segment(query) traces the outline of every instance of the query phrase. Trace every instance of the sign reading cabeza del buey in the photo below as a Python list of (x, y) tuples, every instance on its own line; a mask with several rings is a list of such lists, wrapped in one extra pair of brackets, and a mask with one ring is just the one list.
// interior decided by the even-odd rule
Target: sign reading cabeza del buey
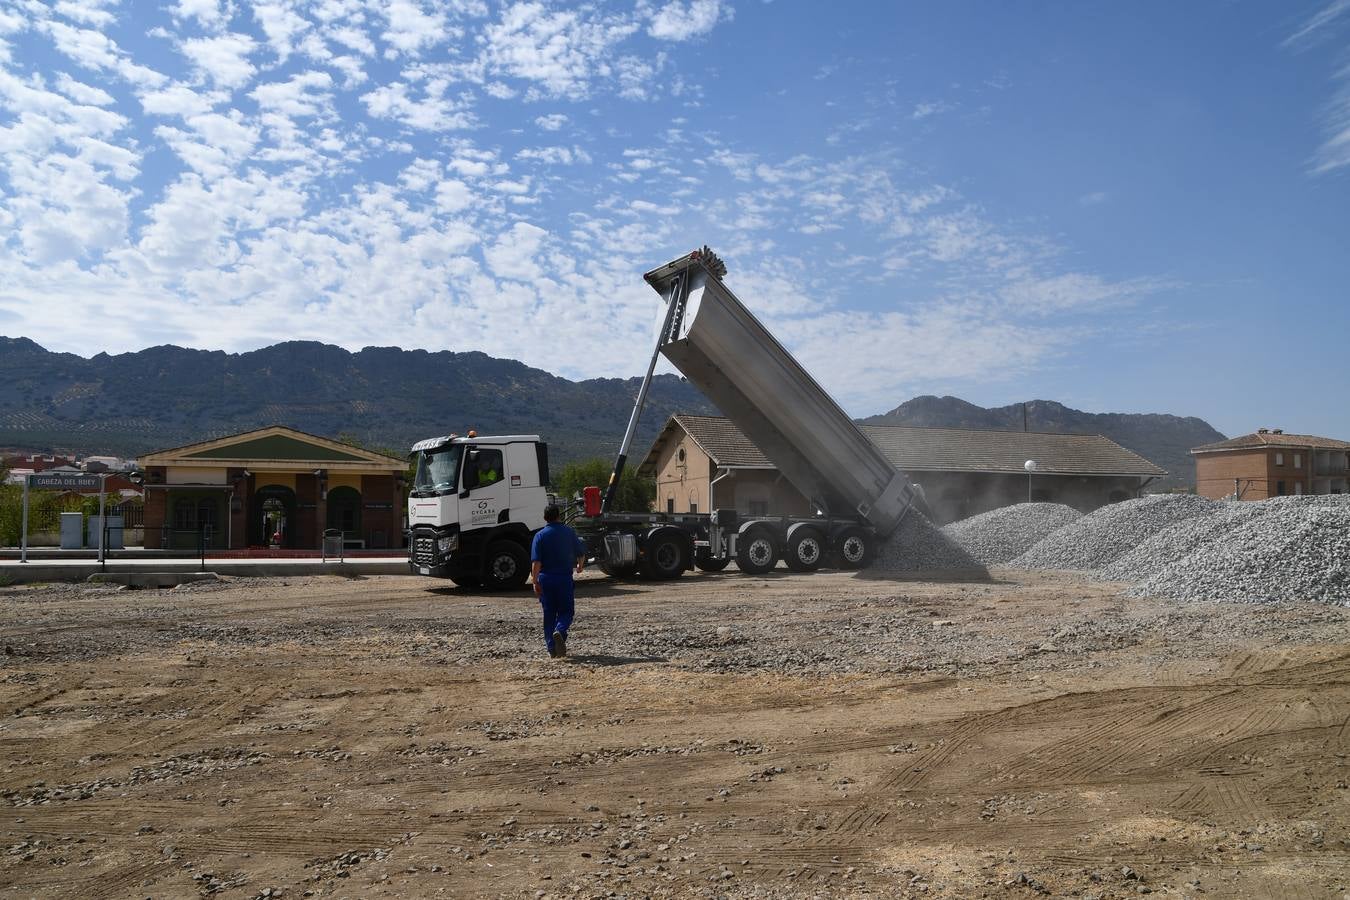
[(83, 490), (96, 489), (100, 487), (103, 479), (98, 475), (67, 473), (51, 473), (39, 472), (29, 476), (29, 486), (36, 489)]

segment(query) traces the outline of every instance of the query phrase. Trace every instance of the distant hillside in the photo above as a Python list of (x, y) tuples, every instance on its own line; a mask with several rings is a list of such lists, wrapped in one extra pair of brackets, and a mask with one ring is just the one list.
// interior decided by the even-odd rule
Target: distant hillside
[[(47, 351), (29, 339), (0, 339), (0, 446), (136, 455), (278, 423), (323, 436), (352, 435), (368, 446), (393, 448), (401, 453), (415, 440), (472, 427), (484, 433), (538, 433), (550, 442), (552, 458), (558, 462), (614, 453), (627, 423), (640, 379), (596, 379), (574, 382), (514, 361), (478, 354), (368, 347), (356, 353), (316, 342), (289, 342), (241, 354), (163, 346), (117, 355), (100, 354), (90, 359)], [(676, 375), (657, 377), (633, 452), (644, 453), (669, 415), (678, 412), (716, 413), (698, 391)]]
[[(369, 347), (357, 352), (315, 342), (288, 342), (242, 354), (159, 346), (133, 353), (84, 357), (48, 351), (29, 339), (0, 338), (0, 445), (29, 450), (136, 455), (274, 424), (328, 436), (351, 435), (366, 445), (402, 451), (418, 439), (473, 427), (484, 433), (538, 433), (550, 442), (552, 458), (559, 462), (613, 454), (627, 424), (639, 378), (571, 381), (511, 360), (479, 354)], [(1201, 419), (1159, 415), (1084, 413), (1053, 401), (1028, 402), (1028, 426), (1031, 430), (1104, 434), (1170, 471), (1166, 485), (1189, 486), (1195, 479), (1189, 448), (1225, 438)], [(953, 397), (920, 396), (863, 423), (1016, 430), (1022, 427), (1021, 404), (987, 410)], [(633, 453), (644, 454), (668, 416), (678, 412), (716, 414), (717, 410), (691, 385), (675, 375), (656, 378)]]
[[(1189, 449), (1226, 438), (1202, 419), (1161, 414), (1086, 413), (1053, 401), (1035, 400), (1026, 403), (1027, 427), (1030, 431), (1102, 434), (1169, 471), (1169, 477), (1154, 484), (1169, 487), (1189, 487), (1194, 485), (1195, 468)], [(1023, 429), (1023, 404), (986, 409), (957, 398), (926, 395), (915, 398), (886, 413), (860, 420), (863, 424), (885, 424), (936, 427), (952, 427), (1014, 431)]]

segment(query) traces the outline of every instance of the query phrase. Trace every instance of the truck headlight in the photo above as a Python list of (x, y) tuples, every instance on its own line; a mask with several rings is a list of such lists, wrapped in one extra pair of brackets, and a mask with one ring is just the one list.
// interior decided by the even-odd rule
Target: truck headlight
[(457, 549), (459, 543), (458, 534), (441, 537), (437, 541), (438, 550), (443, 554), (450, 553)]

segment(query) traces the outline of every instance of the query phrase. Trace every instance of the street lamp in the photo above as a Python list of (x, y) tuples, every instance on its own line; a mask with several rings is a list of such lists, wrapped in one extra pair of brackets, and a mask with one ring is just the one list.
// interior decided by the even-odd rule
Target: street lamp
[(1028, 475), (1028, 488), (1027, 503), (1032, 502), (1032, 474), (1038, 467), (1037, 461), (1029, 459), (1025, 461), (1024, 468)]

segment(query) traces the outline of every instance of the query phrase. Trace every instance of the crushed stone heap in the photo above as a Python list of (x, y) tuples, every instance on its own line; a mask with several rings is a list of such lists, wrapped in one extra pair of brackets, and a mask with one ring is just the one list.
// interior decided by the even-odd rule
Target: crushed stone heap
[(1189, 494), (1156, 494), (1108, 505), (1054, 532), (1008, 563), (1013, 567), (1032, 569), (1098, 570), (1112, 563), (1161, 530), (1187, 519), (1214, 514), (1220, 507), (1215, 501)]
[(1139, 582), (1150, 578), (1216, 541), (1222, 540), (1225, 533), (1241, 526), (1266, 513), (1271, 508), (1266, 502), (1252, 502), (1224, 501), (1213, 515), (1193, 517), (1167, 527), (1147, 539), (1096, 574), (1097, 579), (1109, 581)]
[(1310, 602), (1350, 606), (1350, 496), (1286, 497), (1244, 504), (1265, 507), (1263, 512), (1221, 534), (1128, 591), (1129, 595), (1199, 601), (1269, 602)]
[(989, 511), (949, 524), (942, 529), (945, 534), (960, 545), (977, 561), (985, 565), (1003, 565), (1018, 556), (1059, 528), (1071, 524), (1082, 517), (1082, 513), (1068, 505), (1040, 502), (1018, 504)]
[(893, 534), (878, 546), (873, 562), (868, 571), (883, 574), (889, 572), (948, 571), (987, 575), (985, 567), (961, 546), (917, 510), (911, 509)]

